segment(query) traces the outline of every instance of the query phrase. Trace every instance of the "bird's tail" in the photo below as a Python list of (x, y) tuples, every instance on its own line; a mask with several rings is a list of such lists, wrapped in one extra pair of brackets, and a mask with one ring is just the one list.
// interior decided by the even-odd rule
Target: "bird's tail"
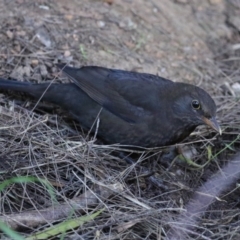
[(28, 82), (23, 82), (11, 80), (7, 80), (2, 78), (0, 78), (0, 92), (3, 90), (7, 90), (21, 92), (26, 93), (36, 99), (40, 99), (49, 102), (59, 105), (60, 105), (65, 108), (67, 108), (73, 103), (70, 101), (74, 101), (74, 96), (78, 96), (76, 97), (82, 96), (81, 92), (77, 86), (76, 87), (74, 83), (68, 83), (64, 84), (54, 83), (49, 82), (45, 83), (36, 84)]
[(24, 92), (28, 92), (30, 90), (28, 89), (31, 85), (32, 87), (32, 84), (27, 82), (21, 82), (13, 80), (8, 80), (1, 78), (0, 79), (0, 90), (8, 90)]
[(0, 91), (4, 90), (8, 90), (26, 93), (31, 96), (38, 99), (38, 98), (42, 98), (44, 100), (49, 100), (49, 96), (54, 89), (53, 90), (54, 86), (57, 84), (52, 84), (53, 86), (49, 83), (34, 84), (34, 83), (27, 82), (23, 82), (12, 80), (8, 80), (1, 78), (0, 79)]

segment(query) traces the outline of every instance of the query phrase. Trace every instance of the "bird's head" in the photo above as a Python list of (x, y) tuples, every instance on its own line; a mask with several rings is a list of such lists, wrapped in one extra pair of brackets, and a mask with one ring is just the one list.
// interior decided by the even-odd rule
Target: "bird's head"
[(196, 86), (190, 84), (182, 83), (175, 83), (175, 90), (173, 90), (172, 94), (174, 97), (174, 102), (172, 111), (176, 118), (180, 119), (190, 126), (197, 126), (206, 124), (216, 131), (221, 135), (222, 131), (216, 119), (216, 105), (214, 101), (208, 93), (202, 89)]

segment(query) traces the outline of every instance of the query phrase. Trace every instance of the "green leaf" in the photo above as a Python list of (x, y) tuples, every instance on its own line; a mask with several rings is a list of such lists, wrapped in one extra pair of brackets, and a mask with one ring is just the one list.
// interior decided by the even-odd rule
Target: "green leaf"
[(25, 239), (28, 240), (47, 239), (51, 237), (57, 236), (57, 235), (66, 233), (68, 231), (78, 227), (84, 224), (85, 223), (95, 219), (98, 215), (104, 211), (104, 209), (101, 209), (95, 213), (85, 216), (80, 217), (73, 219), (67, 220), (54, 226), (44, 230)]

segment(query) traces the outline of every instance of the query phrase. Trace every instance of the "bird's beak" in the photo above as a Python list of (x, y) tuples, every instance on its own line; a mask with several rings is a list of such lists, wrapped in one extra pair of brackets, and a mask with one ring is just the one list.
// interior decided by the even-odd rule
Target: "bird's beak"
[(209, 119), (205, 117), (202, 118), (205, 124), (209, 126), (216, 131), (221, 135), (222, 133), (222, 131), (218, 123), (215, 118), (216, 117), (213, 117)]

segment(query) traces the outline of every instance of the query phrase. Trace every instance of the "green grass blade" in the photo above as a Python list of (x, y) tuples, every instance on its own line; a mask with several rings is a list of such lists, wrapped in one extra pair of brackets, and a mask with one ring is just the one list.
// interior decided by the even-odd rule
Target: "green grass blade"
[(85, 223), (90, 221), (94, 219), (100, 214), (102, 213), (104, 209), (102, 209), (92, 214), (73, 219), (67, 220), (54, 226), (47, 229), (43, 231), (33, 235), (25, 239), (28, 240), (47, 239), (51, 237), (57, 236), (57, 235), (66, 233), (68, 231), (78, 227), (84, 224)]

